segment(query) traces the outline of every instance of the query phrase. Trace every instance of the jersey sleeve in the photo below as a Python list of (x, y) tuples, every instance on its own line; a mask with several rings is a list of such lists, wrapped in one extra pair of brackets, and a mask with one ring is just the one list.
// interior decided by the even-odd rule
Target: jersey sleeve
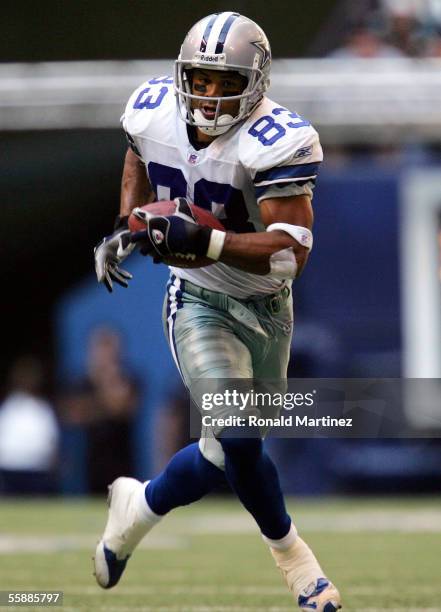
[(120, 120), (127, 138), (128, 144), (137, 156), (142, 160), (142, 140), (144, 135), (148, 132), (151, 125), (155, 123), (154, 119), (159, 110), (164, 108), (166, 98), (174, 98), (172, 90), (173, 79), (170, 77), (160, 77), (151, 79), (141, 84), (131, 95), (128, 101), (123, 114)]
[(258, 117), (253, 116), (253, 121), (248, 121), (240, 137), (240, 154), (241, 162), (248, 171), (254, 187), (255, 196), (258, 203), (265, 199), (306, 194), (312, 198), (314, 186), (323, 156), (318, 134), (309, 122), (281, 107), (267, 104)]

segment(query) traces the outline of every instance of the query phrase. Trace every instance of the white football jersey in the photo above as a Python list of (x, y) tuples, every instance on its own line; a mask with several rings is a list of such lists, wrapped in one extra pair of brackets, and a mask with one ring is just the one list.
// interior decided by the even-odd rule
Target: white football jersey
[[(260, 219), (259, 204), (265, 198), (304, 194), (311, 195), (318, 169), (323, 156), (317, 133), (309, 123), (266, 97), (248, 119), (219, 136), (205, 148), (195, 149), (189, 139), (186, 124), (178, 115), (172, 77), (160, 77), (143, 83), (130, 97), (122, 121), (131, 147), (145, 164), (148, 178), (158, 200), (185, 197), (199, 206), (212, 212), (229, 231), (240, 233), (266, 231)], [(269, 274), (263, 276), (246, 272), (219, 262), (203, 268), (192, 269), (172, 268), (174, 275), (211, 290), (229, 294), (239, 299), (274, 293), (285, 283)]]

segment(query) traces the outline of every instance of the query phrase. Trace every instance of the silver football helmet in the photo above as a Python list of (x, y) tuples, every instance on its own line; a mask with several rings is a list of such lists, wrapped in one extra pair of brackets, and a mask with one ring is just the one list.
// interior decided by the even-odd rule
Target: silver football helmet
[[(271, 52), (268, 40), (264, 32), (255, 22), (237, 13), (223, 12), (210, 15), (197, 22), (189, 31), (182, 45), (179, 57), (175, 63), (175, 72), (174, 85), (178, 108), (181, 118), (189, 124), (197, 127), (207, 134), (217, 136), (248, 117), (261, 100), (269, 85), (269, 77), (271, 62)], [(224, 97), (209, 97), (192, 94), (190, 70), (196, 68), (237, 72), (247, 78), (247, 84), (241, 95)], [(192, 110), (192, 100), (216, 101), (216, 113), (214, 119), (206, 119), (199, 109)], [(224, 100), (240, 100), (239, 111), (235, 117), (226, 114), (220, 115), (221, 105)]]

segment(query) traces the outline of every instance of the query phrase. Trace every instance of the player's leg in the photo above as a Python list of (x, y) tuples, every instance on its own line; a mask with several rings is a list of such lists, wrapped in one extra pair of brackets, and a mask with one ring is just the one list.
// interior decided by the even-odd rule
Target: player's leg
[[(164, 514), (175, 507), (195, 501), (210, 491), (223, 478), (224, 470), (230, 485), (245, 506), (255, 518), (263, 533), (269, 537), (276, 538), (285, 537), (290, 528), (291, 521), (286, 511), (276, 470), (269, 456), (263, 450), (258, 430), (254, 438), (217, 440), (208, 435), (202, 438), (198, 448), (192, 445), (177, 453), (163, 473), (149, 483), (146, 489), (146, 500), (155, 513)], [(249, 337), (240, 338), (238, 332), (242, 327), (235, 319), (229, 316), (227, 307), (223, 310), (211, 308), (193, 296), (180, 292), (180, 282), (171, 280), (168, 290), (169, 298), (165, 315), (168, 338), (176, 363), (187, 386), (191, 386), (192, 380), (209, 379), (220, 379), (220, 388), (224, 379), (253, 379), (253, 358), (247, 344), (259, 334), (249, 328)], [(258, 354), (267, 353), (269, 337), (261, 334), (255, 349)], [(205, 298), (210, 304), (211, 292), (205, 292)], [(213, 302), (219, 297), (214, 295)]]
[[(314, 609), (318, 612), (334, 612), (339, 606), (339, 596), (332, 584), (328, 581), (309, 547), (299, 538), (286, 509), (275, 465), (265, 451), (259, 432), (246, 432), (241, 427), (239, 431), (226, 430), (217, 439), (210, 435), (200, 440), (200, 448), (206, 458), (225, 471), (228, 482), (244, 506), (254, 517), (278, 565), (286, 577), (290, 589), (301, 608), (305, 610)], [(267, 339), (239, 325), (234, 328), (237, 335), (250, 352), (254, 376), (263, 379), (283, 380), (286, 376), (291, 344), (292, 306), (290, 302), (286, 301), (277, 316), (273, 316), (266, 326), (268, 334)], [(269, 314), (264, 305), (257, 305), (255, 314), (262, 314), (268, 318)], [(213, 355), (223, 355), (222, 347), (218, 346)], [(202, 358), (203, 352), (196, 361), (209, 365)], [(241, 369), (237, 369), (233, 378), (240, 376)], [(245, 371), (243, 378), (249, 378), (250, 374)]]
[[(226, 379), (235, 377), (250, 378), (252, 374), (251, 357), (248, 350), (234, 333), (231, 322), (227, 314), (209, 308), (203, 303), (190, 295), (175, 297), (175, 286), (171, 283), (168, 288), (168, 295), (165, 312), (165, 327), (171, 351), (186, 386), (190, 388), (193, 380), (207, 379)], [(151, 508), (158, 514), (163, 515), (174, 508), (192, 503), (207, 494), (225, 480), (224, 466), (215, 459), (199, 444), (195, 443), (184, 448), (174, 455), (163, 472), (151, 481), (146, 489), (146, 499)]]
[[(262, 529), (263, 539), (268, 545), (275, 562), (285, 579), (289, 589), (302, 610), (308, 611), (313, 609), (317, 612), (335, 612), (340, 606), (340, 596), (336, 588), (326, 577), (315, 556), (309, 547), (298, 535), (295, 527), (292, 523), (288, 532), (280, 537), (266, 529)], [(270, 313), (265, 305), (260, 304), (256, 305), (256, 310), (264, 313), (271, 323), (274, 331), (274, 341), (269, 344), (267, 352), (253, 351), (255, 375), (259, 380), (272, 379), (273, 385), (278, 379), (282, 382), (285, 378), (290, 355), (291, 341), (291, 335), (288, 331), (292, 320), (292, 305), (289, 299), (281, 310), (276, 313)], [(267, 468), (268, 479), (272, 478), (278, 482), (277, 470), (273, 466), (273, 476), (271, 476), (271, 470)], [(262, 455), (267, 456), (264, 449)], [(257, 453), (257, 448), (251, 452)]]
[[(219, 391), (225, 379), (253, 379), (253, 358), (248, 345), (251, 337), (257, 342), (256, 352), (260, 354), (267, 352), (269, 336), (248, 328), (249, 336), (239, 337), (239, 331), (244, 326), (230, 315), (226, 301), (223, 309), (207, 308), (207, 304), (189, 296), (181, 295), (179, 281), (170, 283), (168, 291), (170, 298), (166, 314), (169, 342), (177, 365), (187, 386), (191, 386), (192, 380), (211, 379), (219, 380)], [(198, 451), (203, 460), (219, 471), (224, 469), (228, 482), (244, 505), (255, 518), (263, 533), (269, 537), (278, 538), (285, 537), (290, 528), (291, 521), (286, 511), (275, 467), (268, 455), (264, 453), (258, 429), (254, 438), (234, 439), (223, 438), (220, 442), (209, 435), (202, 439)], [(184, 470), (182, 466), (174, 463), (179, 456), (175, 456), (166, 470), (149, 484), (146, 490), (147, 501), (154, 511), (159, 513), (200, 498), (201, 494), (191, 497), (182, 487)], [(194, 471), (193, 486), (209, 491), (215, 481), (210, 473), (211, 482), (205, 482), (200, 473)], [(205, 291), (204, 300), (216, 306), (220, 295)], [(244, 305), (236, 303), (234, 307), (246, 309)], [(227, 409), (222, 416), (228, 416)], [(181, 487), (175, 486), (180, 481)], [(168, 473), (173, 466), (172, 474)]]
[(288, 514), (285, 505), (276, 468), (269, 455), (265, 452), (258, 428), (247, 427), (230, 428), (223, 431), (219, 440), (225, 456), (225, 470), (227, 481), (240, 500), (243, 505), (253, 516), (263, 535), (274, 540), (285, 539), (293, 541), (294, 535), (291, 531), (291, 519)]
[[(240, 427), (224, 429), (215, 442), (223, 449), (225, 471), (228, 482), (246, 509), (251, 513), (264, 536), (273, 540), (286, 539), (291, 542), (295, 536), (291, 531), (291, 519), (287, 513), (276, 467), (264, 448), (260, 429), (256, 427)], [(240, 324), (236, 325), (235, 330), (242, 343), (248, 348), (251, 356), (254, 382), (260, 378), (276, 380), (285, 378), (289, 357), (292, 321), (292, 310), (286, 299), (282, 303), (283, 309), (277, 322), (278, 328), (271, 319), (262, 299), (262, 308), (257, 304), (248, 304), (247, 308), (257, 317), (267, 335), (260, 334)]]
[[(257, 437), (258, 432), (240, 430), (235, 432), (233, 428), (224, 431), (219, 440), (225, 455), (225, 469), (228, 482), (244, 506), (254, 517), (266, 542), (294, 597), (301, 609), (307, 611), (313, 609), (319, 612), (335, 612), (340, 606), (340, 597), (334, 586), (328, 580), (311, 550), (299, 536), (286, 510), (276, 467), (264, 449), (262, 440)], [(253, 437), (242, 438), (244, 432)]]
[[(145, 534), (171, 509), (194, 502), (209, 492), (225, 479), (224, 471), (202, 453), (198, 444), (191, 444), (177, 453), (162, 473), (147, 484), (131, 478), (119, 478), (110, 486), (109, 505), (109, 517), (103, 536), (97, 546), (95, 557), (95, 572), (98, 583), (105, 588), (110, 588), (117, 583), (133, 550)], [(231, 378), (236, 374), (247, 379), (251, 377), (251, 358), (248, 350), (230, 328), (227, 314), (214, 311), (191, 296), (177, 300), (174, 291), (175, 286), (169, 283), (165, 304), (166, 331), (172, 353), (185, 383), (190, 387), (191, 379), (207, 377)]]
[[(165, 331), (175, 362), (188, 389), (194, 380), (207, 379), (218, 380), (221, 388), (223, 379), (252, 379), (257, 366), (267, 367), (268, 376), (274, 378), (280, 377), (280, 370), (286, 371), (289, 355), (292, 312), (284, 299), (283, 325), (284, 343), (276, 338), (277, 350), (271, 348), (274, 344), (272, 324), (268, 334), (258, 334), (253, 326), (244, 325), (243, 321), (254, 317), (256, 325), (262, 313), (248, 311), (248, 307), (234, 300), (235, 315), (242, 309), (242, 316), (230, 316), (230, 300), (220, 294), (206, 290), (197, 290), (189, 283), (172, 276), (168, 285), (163, 316)], [(198, 447), (190, 445), (175, 455), (163, 473), (151, 481), (146, 489), (146, 500), (155, 513), (162, 515), (175, 507), (196, 501), (218, 484), (226, 467), (222, 445), (212, 436), (202, 437)], [(263, 483), (269, 482), (269, 490), (262, 497), (274, 500), (269, 509), (270, 519), (263, 510), (264, 501), (255, 499), (244, 504), (264, 527), (263, 533), (270, 537), (289, 531), (290, 521), (285, 509), (276, 470), (271, 460), (262, 450), (262, 443), (257, 433), (257, 439), (242, 441), (257, 449), (252, 455), (252, 460), (247, 462), (248, 470), (254, 470)], [(231, 485), (237, 493), (243, 479), (243, 468), (239, 465), (240, 478), (235, 476), (233, 467), (229, 465), (228, 472), (231, 476)], [(234, 464), (239, 461), (234, 442), (225, 442)], [(271, 349), (272, 353), (269, 360), (262, 359)], [(244, 495), (247, 486), (243, 483)], [(181, 485), (188, 481), (188, 486)]]

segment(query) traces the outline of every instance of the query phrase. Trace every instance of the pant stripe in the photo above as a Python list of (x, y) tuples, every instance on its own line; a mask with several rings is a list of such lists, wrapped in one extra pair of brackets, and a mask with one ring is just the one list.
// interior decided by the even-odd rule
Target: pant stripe
[(174, 327), (177, 311), (183, 307), (181, 283), (180, 279), (173, 275), (172, 275), (167, 286), (167, 292), (168, 296), (167, 303), (167, 319), (169, 342), (172, 355), (181, 377), (183, 378), (177, 352), (174, 331)]

